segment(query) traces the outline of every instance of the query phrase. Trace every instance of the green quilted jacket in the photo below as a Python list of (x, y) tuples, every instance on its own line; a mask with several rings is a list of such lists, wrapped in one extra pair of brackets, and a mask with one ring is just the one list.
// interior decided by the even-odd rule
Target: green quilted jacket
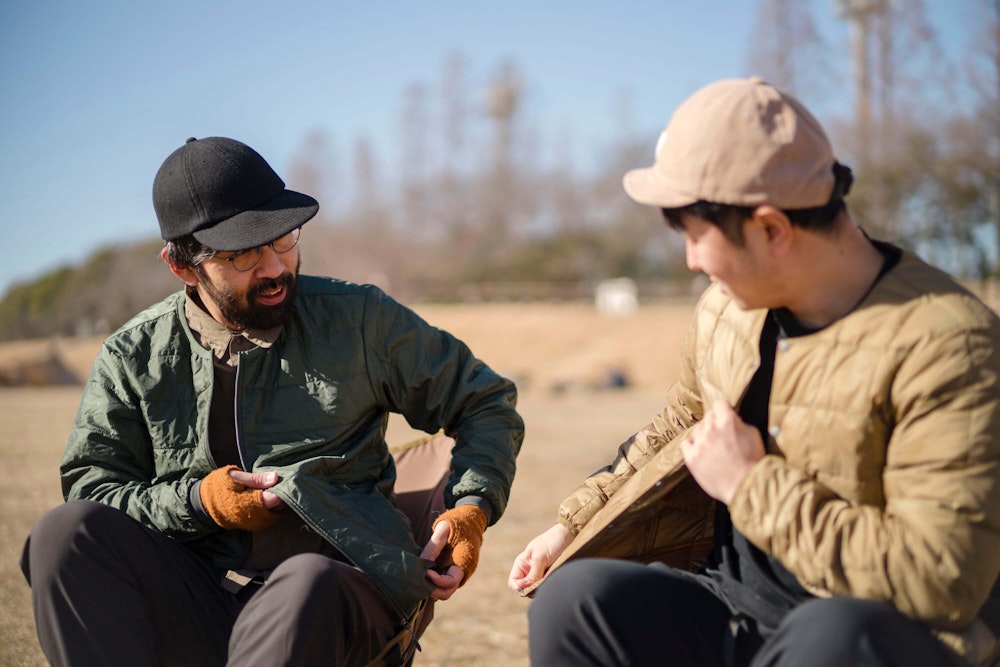
[[(402, 413), (412, 427), (429, 432), (443, 430), (456, 441), (446, 493), (447, 506), (469, 494), (489, 500), (494, 523), (505, 510), (524, 426), (516, 410), (516, 387), (473, 356), (465, 343), (431, 326), (376, 288), (329, 279), (301, 276), (295, 311), (272, 348), (242, 352), (237, 372), (237, 437), (244, 470), (277, 472), (282, 480), (272, 489), (292, 510), (371, 578), (403, 618), (434, 589), (424, 574), (433, 563), (422, 559), (407, 521), (390, 500), (396, 472), (384, 439), (389, 412)], [(194, 339), (184, 315), (184, 293), (177, 293), (139, 314), (105, 341), (91, 372), (61, 466), (64, 498), (90, 499), (118, 508), (144, 525), (182, 542), (221, 568), (238, 568), (249, 550), (250, 534), (206, 525), (188, 502), (190, 487), (216, 467), (208, 446), (208, 420), (213, 387), (213, 356)]]

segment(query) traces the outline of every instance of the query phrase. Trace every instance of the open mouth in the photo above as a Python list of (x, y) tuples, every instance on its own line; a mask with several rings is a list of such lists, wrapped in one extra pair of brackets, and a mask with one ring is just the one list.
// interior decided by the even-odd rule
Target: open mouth
[(255, 295), (256, 299), (260, 302), (267, 305), (273, 305), (279, 303), (284, 299), (286, 292), (286, 288), (282, 285), (278, 284), (270, 288), (258, 290)]

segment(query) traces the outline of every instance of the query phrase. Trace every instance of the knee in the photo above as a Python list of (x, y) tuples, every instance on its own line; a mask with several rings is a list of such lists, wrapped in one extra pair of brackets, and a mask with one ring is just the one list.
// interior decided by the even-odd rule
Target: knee
[(788, 614), (779, 627), (779, 631), (790, 637), (807, 637), (812, 646), (818, 648), (824, 644), (841, 649), (869, 642), (870, 638), (883, 635), (889, 627), (899, 621), (900, 614), (889, 604), (845, 597), (834, 598), (813, 600), (801, 605)]
[(370, 579), (358, 569), (346, 563), (316, 553), (303, 553), (291, 557), (282, 562), (271, 574), (265, 586), (251, 598), (247, 608), (253, 610), (252, 616), (264, 608), (268, 614), (279, 613), (284, 617), (283, 624), (294, 624), (299, 619), (321, 614), (342, 619), (346, 627), (356, 619), (367, 618), (372, 609), (388, 610), (381, 594)]
[(60, 550), (80, 539), (100, 540), (108, 532), (113, 533), (117, 532), (114, 526), (120, 520), (132, 521), (121, 511), (98, 502), (86, 500), (75, 500), (55, 507), (44, 514), (34, 526), (28, 538), (28, 547), (47, 551)]
[(754, 666), (795, 665), (808, 664), (821, 666), (868, 665), (955, 664), (953, 655), (920, 624), (907, 617), (887, 603), (840, 597), (808, 601), (790, 612), (754, 659)]
[(48, 551), (64, 549), (83, 541), (103, 543), (113, 542), (127, 530), (125, 523), (130, 527), (138, 524), (125, 513), (115, 508), (95, 501), (85, 500), (75, 500), (60, 505), (48, 511), (35, 525), (29, 537), (30, 543), (37, 543)]
[(103, 524), (105, 519), (109, 519), (122, 512), (107, 505), (95, 501), (85, 500), (74, 500), (59, 505), (51, 509), (42, 516), (32, 530), (32, 534), (54, 534), (75, 533), (79, 528), (94, 524), (96, 522)]
[(663, 655), (674, 655), (679, 664), (708, 664), (702, 658), (711, 651), (687, 652), (700, 658), (688, 660), (680, 654), (680, 647), (699, 631), (689, 629), (696, 625), (715, 626), (715, 617), (721, 615), (727, 620), (727, 609), (700, 584), (673, 570), (620, 560), (600, 559), (581, 559), (564, 565), (552, 573), (539, 589), (528, 611), (529, 629), (529, 650), (532, 664), (559, 665), (600, 664), (617, 665), (662, 664)]
[(559, 665), (575, 663), (577, 647), (586, 643), (589, 648), (591, 639), (596, 636), (591, 627), (594, 619), (601, 616), (605, 604), (601, 602), (600, 583), (604, 581), (598, 561), (585, 559), (567, 563), (550, 574), (543, 584), (538, 588), (528, 611), (528, 639), (532, 664)]
[(615, 609), (619, 597), (629, 598), (629, 581), (617, 573), (619, 562), (600, 559), (582, 559), (567, 563), (552, 573), (538, 589), (528, 612), (529, 624), (538, 627), (546, 626), (564, 627), (574, 619), (590, 616), (580, 611), (590, 609)]
[(294, 589), (303, 597), (320, 596), (336, 596), (344, 574), (343, 569), (352, 567), (321, 554), (311, 553), (303, 553), (288, 558), (277, 567), (269, 578), (269, 584), (280, 583), (285, 590)]
[(607, 579), (602, 575), (599, 561), (586, 559), (567, 563), (553, 572), (537, 590), (529, 610), (529, 616), (533, 614), (537, 615), (544, 611), (577, 606), (587, 599), (600, 595), (601, 582)]
[(841, 656), (844, 664), (870, 664), (859, 658), (873, 651), (878, 654), (882, 645), (908, 641), (926, 633), (888, 603), (844, 597), (835, 597), (826, 599), (812, 600), (797, 607), (787, 615), (778, 628), (779, 646), (799, 646), (822, 655)]
[(85, 554), (87, 550), (81, 547), (82, 542), (99, 542), (104, 539), (104, 527), (126, 516), (119, 511), (106, 505), (93, 501), (79, 500), (62, 504), (46, 512), (35, 525), (25, 543), (20, 565), (25, 578), (31, 584), (55, 570), (66, 560)]

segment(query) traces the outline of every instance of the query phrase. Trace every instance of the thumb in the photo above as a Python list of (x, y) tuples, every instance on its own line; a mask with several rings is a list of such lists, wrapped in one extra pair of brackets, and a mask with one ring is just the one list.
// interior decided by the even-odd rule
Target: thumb
[(275, 485), (278, 481), (278, 477), (277, 473), (271, 472), (264, 472), (250, 473), (245, 471), (234, 469), (229, 472), (230, 477), (236, 481), (241, 483), (249, 488), (256, 489), (266, 489)]
[(735, 409), (727, 402), (721, 398), (714, 401), (709, 411), (714, 417), (724, 417), (730, 415), (735, 415), (736, 413)]
[(535, 552), (529, 558), (529, 570), (524, 579), (529, 583), (534, 583), (540, 580), (544, 575), (551, 564), (551, 560), (545, 552), (541, 553)]
[(450, 524), (450, 533), (448, 537), (448, 544), (450, 549), (445, 551), (443, 558), (450, 564), (456, 565), (464, 571), (463, 584), (469, 580), (477, 567), (480, 549), (483, 542), (483, 534), (487, 526), (487, 517), (482, 509), (473, 505), (461, 505), (446, 511), (435, 520), (434, 528), (443, 523)]
[(535, 581), (532, 576), (531, 559), (530, 554), (523, 552), (516, 557), (508, 578), (508, 586), (513, 590), (517, 591), (526, 587)]
[(437, 560), (447, 545), (451, 529), (450, 524), (446, 522), (439, 522), (434, 528), (433, 532), (421, 554), (421, 558), (429, 560)]

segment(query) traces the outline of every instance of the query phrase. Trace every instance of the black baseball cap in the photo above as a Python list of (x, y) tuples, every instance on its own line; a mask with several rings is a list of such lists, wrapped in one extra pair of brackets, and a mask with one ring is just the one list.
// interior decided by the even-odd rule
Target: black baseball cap
[(285, 184), (258, 152), (241, 142), (222, 137), (190, 138), (164, 161), (154, 178), (153, 203), (163, 240), (171, 241), (190, 234), (209, 248), (220, 251), (238, 251), (266, 244), (290, 232), (315, 216), (320, 206), (314, 198), (285, 188)]

